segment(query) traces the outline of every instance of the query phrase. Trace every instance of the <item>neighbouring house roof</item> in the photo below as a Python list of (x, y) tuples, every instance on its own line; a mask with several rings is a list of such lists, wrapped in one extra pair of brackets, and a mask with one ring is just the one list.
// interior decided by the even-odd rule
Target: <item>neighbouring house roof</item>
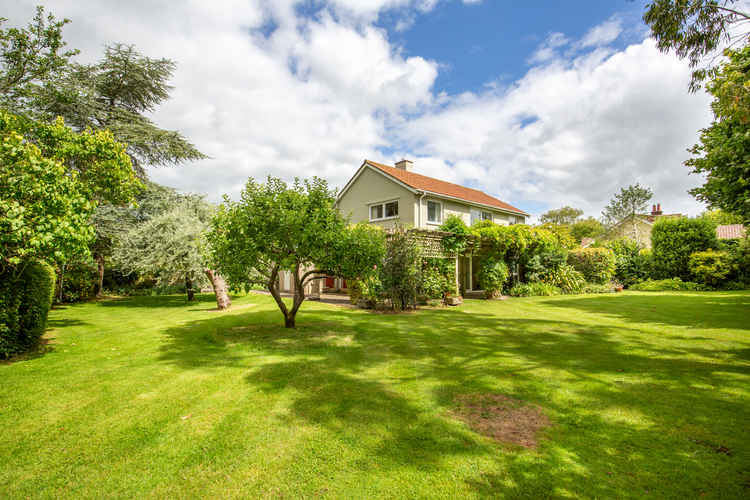
[(739, 239), (744, 237), (746, 233), (745, 227), (741, 224), (733, 224), (729, 225), (720, 225), (716, 227), (716, 235), (718, 239)]
[(368, 160), (365, 160), (363, 166), (370, 166), (413, 189), (458, 199), (467, 202), (492, 207), (506, 211), (528, 216), (529, 214), (509, 204), (491, 196), (481, 191), (430, 177)]

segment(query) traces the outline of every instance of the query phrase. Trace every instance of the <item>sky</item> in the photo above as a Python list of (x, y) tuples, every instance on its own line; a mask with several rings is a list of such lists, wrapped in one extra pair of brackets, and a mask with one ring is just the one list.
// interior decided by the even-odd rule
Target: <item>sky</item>
[[(342, 187), (365, 159), (391, 164), (402, 158), (411, 159), (417, 172), (485, 191), (536, 216), (549, 209), (571, 204), (596, 217), (618, 189), (636, 183), (650, 187), (664, 211), (695, 215), (705, 209), (686, 192), (703, 181), (682, 165), (701, 128), (710, 124), (709, 96), (687, 92), (690, 71), (685, 62), (657, 50), (642, 20), (644, 0), (506, 2), (498, 0), (275, 0), (154, 1), (58, 0), (44, 4), (52, 14), (71, 19), (63, 33), (70, 46), (81, 50), (80, 62), (99, 59), (106, 43), (131, 43), (146, 56), (171, 58), (177, 63), (171, 98), (151, 115), (160, 127), (179, 131), (211, 158), (175, 167), (150, 167), (151, 180), (188, 192), (203, 193), (216, 202), (225, 194), (236, 198), (248, 178), (322, 176), (334, 187)], [(9, 26), (28, 23), (37, 0), (2, 0)]]

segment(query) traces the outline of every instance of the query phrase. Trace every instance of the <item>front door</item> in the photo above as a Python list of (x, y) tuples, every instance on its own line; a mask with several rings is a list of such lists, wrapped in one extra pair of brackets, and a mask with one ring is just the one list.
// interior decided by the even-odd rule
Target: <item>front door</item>
[(325, 287), (331, 289), (335, 287), (335, 278), (328, 276), (326, 276), (325, 281)]

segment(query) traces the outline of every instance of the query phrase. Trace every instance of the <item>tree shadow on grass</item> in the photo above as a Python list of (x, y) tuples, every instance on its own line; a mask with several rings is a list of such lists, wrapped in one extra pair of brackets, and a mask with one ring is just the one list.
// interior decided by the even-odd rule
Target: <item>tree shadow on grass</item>
[(97, 301), (98, 305), (104, 307), (122, 307), (135, 308), (139, 307), (148, 308), (164, 308), (181, 307), (201, 305), (205, 303), (215, 303), (215, 298), (213, 294), (196, 294), (194, 300), (188, 303), (186, 295), (166, 295), (144, 296), (136, 296), (109, 298)]
[[(282, 393), (292, 398), (284, 423), (307, 422), (327, 429), (342, 445), (360, 452), (355, 467), (365, 472), (376, 463), (380, 469), (437, 471), (453, 456), (493, 463), (459, 477), (478, 495), (539, 497), (560, 496), (637, 497), (649, 493), (667, 496), (694, 496), (707, 492), (723, 496), (740, 496), (750, 460), (745, 446), (749, 431), (726, 426), (750, 420), (747, 401), (722, 391), (743, 391), (748, 381), (748, 367), (736, 361), (747, 355), (747, 349), (707, 350), (698, 358), (686, 356), (685, 348), (653, 342), (631, 323), (665, 322), (656, 309), (652, 313), (612, 310), (612, 299), (595, 297), (549, 302), (555, 308), (575, 307), (605, 315), (625, 315), (626, 325), (522, 317), (507, 309), (504, 316), (448, 310), (423, 311), (407, 316), (374, 314), (321, 307), (301, 312), (296, 331), (282, 328), (278, 311), (266, 309), (196, 321), (168, 330), (160, 359), (186, 369), (232, 366), (247, 367), (246, 383), (268, 393)], [(514, 451), (480, 437), (449, 416), (457, 394), (498, 392), (541, 406), (555, 422), (538, 452)], [(723, 445), (735, 452), (728, 458), (714, 451)], [(735, 322), (728, 317), (719, 327)]]

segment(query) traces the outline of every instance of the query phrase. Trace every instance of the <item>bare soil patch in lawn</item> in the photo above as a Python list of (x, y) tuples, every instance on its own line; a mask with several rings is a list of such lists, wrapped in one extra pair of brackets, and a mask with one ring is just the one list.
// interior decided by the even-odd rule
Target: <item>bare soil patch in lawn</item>
[(471, 429), (478, 433), (504, 443), (509, 443), (532, 449), (538, 447), (538, 435), (541, 430), (551, 425), (551, 421), (540, 407), (500, 394), (466, 394), (456, 396), (454, 400), (457, 406), (453, 412), (454, 416), (466, 423)]

